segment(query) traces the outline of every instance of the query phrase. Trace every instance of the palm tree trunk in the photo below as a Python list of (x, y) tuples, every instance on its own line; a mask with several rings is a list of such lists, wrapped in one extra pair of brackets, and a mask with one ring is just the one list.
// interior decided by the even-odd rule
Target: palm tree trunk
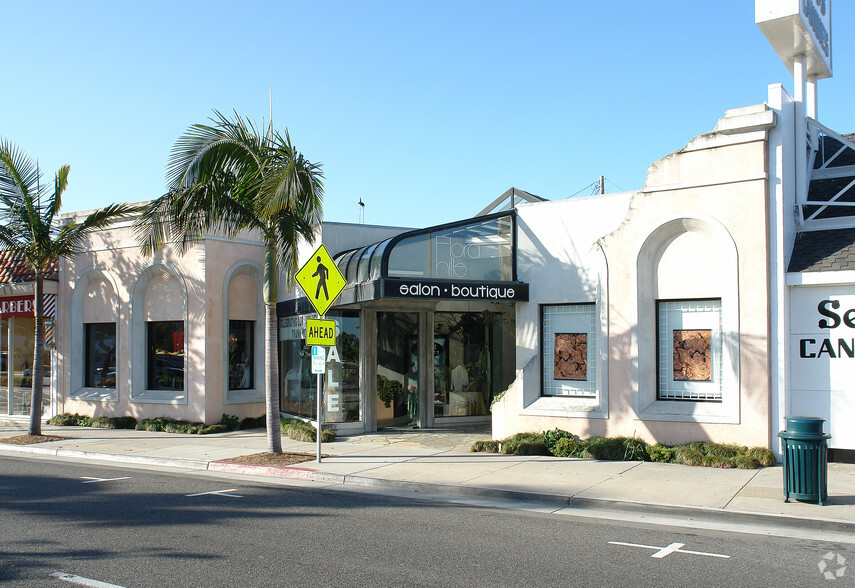
[(265, 257), (264, 280), (265, 331), (265, 385), (266, 407), (266, 424), (268, 444), (268, 451), (272, 453), (282, 453), (280, 421), (279, 385), (278, 352), (278, 336), (276, 308), (276, 301), (278, 289), (278, 271), (276, 265), (275, 253), (269, 241)]
[(278, 338), (276, 308), (275, 304), (265, 303), (265, 340), (266, 346), (265, 361), (266, 422), (268, 445), (268, 451), (272, 453), (282, 453), (280, 421), (279, 386), (278, 351)]
[(29, 435), (41, 435), (41, 426), (43, 387), (44, 359), (44, 312), (43, 289), (43, 276), (41, 270), (37, 270), (34, 289), (35, 329), (34, 352), (31, 374), (32, 391), (31, 396)]

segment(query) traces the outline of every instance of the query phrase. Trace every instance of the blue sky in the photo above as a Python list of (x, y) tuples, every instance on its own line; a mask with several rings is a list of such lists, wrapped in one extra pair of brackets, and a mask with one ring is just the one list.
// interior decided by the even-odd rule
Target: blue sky
[[(51, 2), (2, 0), (3, 44), (7, 51), (0, 100), (0, 133), (39, 160), (47, 181), (62, 164), (71, 164), (70, 184), (63, 202), (63, 212), (152, 199), (165, 191), (165, 166), (175, 139), (194, 123), (206, 121), (212, 110), (235, 111), (260, 123), (269, 117), (268, 87), (272, 88), (274, 122), (310, 160), (324, 164), (326, 220), (358, 223), (360, 197), (365, 203), (365, 223), (421, 227), (470, 217), (512, 185), (553, 200), (590, 192), (589, 186), (604, 174), (607, 191), (640, 189), (649, 165), (712, 127), (727, 109), (765, 102), (768, 84), (781, 83), (792, 93), (792, 78), (755, 24), (752, 0), (688, 1), (684, 0), (512, 1), (497, 0), (421, 1), (242, 1)], [(833, 2), (833, 78), (819, 82), (819, 121), (838, 132), (855, 132), (855, 1)]]

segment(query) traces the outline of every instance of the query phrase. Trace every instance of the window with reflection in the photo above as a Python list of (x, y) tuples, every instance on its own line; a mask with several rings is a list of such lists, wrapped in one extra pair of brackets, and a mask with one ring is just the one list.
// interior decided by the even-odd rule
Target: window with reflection
[[(360, 420), (360, 392), (359, 369), (360, 325), (359, 313), (352, 311), (335, 311), (326, 313), (325, 318), (336, 321), (336, 346), (327, 348), (326, 369), (323, 380), (324, 422), (355, 422)], [(280, 318), (279, 341), (281, 367), (280, 372), (280, 410), (288, 414), (312, 419), (316, 418), (316, 402), (317, 380), (316, 375), (311, 373), (311, 346), (305, 344), (305, 320), (316, 315), (300, 315)]]
[(147, 352), (148, 375), (147, 388), (151, 390), (184, 390), (184, 321), (156, 321), (147, 323), (147, 337), (148, 341)]
[(85, 363), (84, 372), (85, 386), (92, 388), (116, 388), (116, 323), (85, 323), (84, 328), (84, 358)]
[(229, 329), (228, 345), (229, 353), (229, 366), (228, 370), (229, 390), (248, 390), (254, 388), (253, 366), (254, 362), (254, 332), (255, 322), (244, 320), (229, 320)]
[(406, 238), (394, 244), (389, 255), (388, 272), (389, 277), (447, 279), (481, 281), (508, 281), (513, 279), (513, 218), (509, 215), (493, 219), (439, 230)]
[(515, 337), (512, 319), (499, 312), (482, 311), (478, 312), (438, 312), (434, 314), (434, 379), (433, 408), (435, 417), (487, 416), (494, 397), (508, 387), (515, 377), (513, 354), (515, 347)]

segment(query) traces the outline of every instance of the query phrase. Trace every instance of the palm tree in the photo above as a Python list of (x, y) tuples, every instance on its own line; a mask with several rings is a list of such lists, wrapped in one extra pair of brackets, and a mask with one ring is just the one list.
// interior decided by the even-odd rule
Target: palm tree
[(29, 435), (41, 435), (42, 387), (44, 368), (44, 316), (43, 283), (45, 271), (60, 258), (69, 256), (77, 252), (84, 239), (90, 234), (137, 212), (136, 208), (123, 204), (114, 204), (91, 213), (81, 222), (60, 223), (58, 216), (61, 206), (61, 198), (68, 184), (70, 166), (63, 165), (56, 174), (52, 194), (41, 182), (41, 174), (38, 164), (7, 140), (0, 138), (0, 247), (20, 256), (35, 276), (34, 287), (35, 329), (31, 407)]
[(279, 418), (279, 386), (276, 307), (280, 266), (284, 269), (286, 280), (291, 284), (297, 269), (296, 249), (300, 239), (312, 239), (322, 217), (323, 177), (320, 164), (309, 162), (292, 144), (286, 129), (284, 137), (274, 130), (271, 122), (266, 134), (261, 134), (253, 123), (235, 113), (233, 121), (214, 110), (212, 125), (194, 124), (175, 142), (167, 168), (168, 192), (150, 203), (136, 224), (137, 238), (143, 254), (150, 255), (167, 243), (176, 242), (182, 254), (210, 232), (232, 238), (244, 230), (257, 231), (265, 244), (264, 287), (265, 323), (265, 387), (268, 452), (282, 452)]

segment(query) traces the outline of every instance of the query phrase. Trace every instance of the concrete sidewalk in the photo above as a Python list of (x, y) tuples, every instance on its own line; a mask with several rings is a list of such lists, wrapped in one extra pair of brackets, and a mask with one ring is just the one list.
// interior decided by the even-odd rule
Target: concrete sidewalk
[[(26, 423), (0, 421), (0, 453), (116, 462), (127, 465), (147, 465), (292, 479), (341, 488), (370, 487), (456, 499), (524, 502), (549, 506), (552, 511), (563, 508), (594, 511), (631, 512), (695, 521), (705, 520), (781, 526), (855, 537), (855, 465), (833, 464), (828, 465), (828, 499), (823, 506), (798, 501), (784, 502), (782, 466), (753, 470), (718, 469), (644, 462), (617, 462), (534, 456), (513, 456), (467, 452), (472, 440), (489, 436), (445, 431), (384, 433), (343, 438), (323, 445), (323, 461), (310, 461), (290, 467), (251, 466), (220, 462), (225, 459), (266, 451), (266, 433), (260, 429), (202, 436), (122, 430), (43, 426), (42, 434), (63, 435), (73, 439), (24, 446), (3, 444), (3, 438), (27, 433)], [(293, 441), (283, 435), (283, 450), (315, 454), (316, 444)]]

